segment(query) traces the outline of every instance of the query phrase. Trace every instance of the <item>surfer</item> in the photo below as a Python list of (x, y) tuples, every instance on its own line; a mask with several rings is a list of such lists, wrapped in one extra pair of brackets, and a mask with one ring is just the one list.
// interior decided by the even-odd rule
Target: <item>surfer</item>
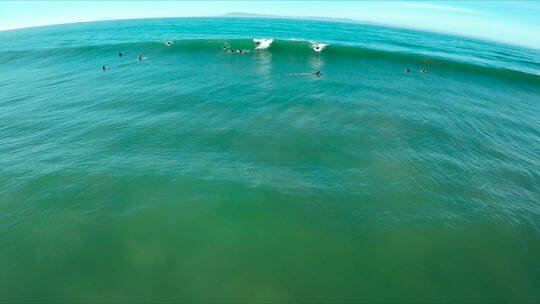
[(273, 39), (253, 39), (253, 40), (256, 45), (255, 49), (264, 49), (269, 48), (273, 41)]
[(421, 69), (420, 72), (423, 73), (427, 73), (427, 69)]
[(118, 54), (118, 57), (122, 57), (123, 55), (120, 51)]
[(101, 68), (104, 72), (106, 70), (106, 66), (102, 66), (102, 68)]
[(248, 51), (247, 50), (243, 50), (237, 49), (239, 50), (229, 49), (231, 48), (227, 49), (227, 52), (230, 53), (239, 53), (243, 54), (244, 53), (248, 53)]
[(170, 46), (174, 43), (171, 41), (167, 41), (166, 44), (168, 46)]
[(224, 45), (223, 48), (224, 51), (226, 51), (230, 48), (228, 46)]
[(320, 52), (328, 45), (326, 44), (318, 43), (314, 43), (313, 42), (312, 47), (315, 52)]
[(407, 68), (403, 70), (405, 71), (404, 72), (408, 73), (411, 71), (409, 70), (411, 69)]
[(319, 77), (323, 74), (322, 73), (321, 71), (318, 71), (312, 74), (318, 77)]

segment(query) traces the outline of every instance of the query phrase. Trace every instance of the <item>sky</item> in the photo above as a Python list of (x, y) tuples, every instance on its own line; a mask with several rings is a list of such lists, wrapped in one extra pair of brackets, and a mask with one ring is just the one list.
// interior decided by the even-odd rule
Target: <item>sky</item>
[(470, 0), (466, 1), (365, 1), (357, 0), (341, 1), (321, 0), (299, 1), (247, 1), (134, 1), (130, 0), (110, 1), (77, 1), (73, 0), (53, 1), (10, 1), (0, 0), (0, 30), (43, 25), (88, 21), (141, 18), (217, 16), (233, 12), (279, 15), (284, 16), (345, 18), (394, 26), (454, 34), (510, 43), (540, 49), (540, 1), (529, 0), (511, 1)]

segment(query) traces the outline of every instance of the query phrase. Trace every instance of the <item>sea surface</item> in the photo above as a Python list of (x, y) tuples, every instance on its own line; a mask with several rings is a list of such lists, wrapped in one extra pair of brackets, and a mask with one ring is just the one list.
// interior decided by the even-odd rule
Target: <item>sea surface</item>
[[(540, 302), (540, 51), (462, 37), (369, 25), (280, 19), (172, 18), (69, 24), (0, 32), (0, 302), (301, 302), (305, 303), (368, 302)], [(252, 38), (274, 38), (270, 48), (256, 50)], [(329, 44), (320, 53), (312, 49), (313, 43)], [(249, 52), (227, 53), (224, 46)]]

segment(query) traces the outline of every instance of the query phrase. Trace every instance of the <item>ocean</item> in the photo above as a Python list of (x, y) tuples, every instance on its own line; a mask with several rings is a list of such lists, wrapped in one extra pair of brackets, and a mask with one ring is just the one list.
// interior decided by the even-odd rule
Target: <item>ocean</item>
[[(95, 22), (38, 27), (0, 32), (0, 302), (262, 302), (266, 303), (409, 302), (540, 302), (540, 51), (476, 39), (372, 25), (301, 20), (243, 18), (170, 18)], [(274, 39), (267, 49), (255, 49), (254, 38)], [(328, 44), (320, 53), (312, 50), (315, 43)], [(248, 51), (244, 53), (228, 53), (223, 47)]]

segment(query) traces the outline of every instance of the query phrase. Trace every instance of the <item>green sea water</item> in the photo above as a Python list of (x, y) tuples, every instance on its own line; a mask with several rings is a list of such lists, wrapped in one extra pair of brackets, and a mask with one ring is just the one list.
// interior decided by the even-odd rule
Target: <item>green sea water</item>
[[(0, 302), (262, 302), (266, 303), (407, 302), (540, 302), (540, 51), (459, 37), (374, 26), (311, 21), (221, 18), (190, 18), (121, 21), (75, 24), (0, 32)], [(256, 50), (252, 38), (275, 38), (270, 48)], [(250, 51), (244, 54), (224, 52), (223, 46)], [(321, 53), (312, 51), (316, 42), (329, 44)]]

